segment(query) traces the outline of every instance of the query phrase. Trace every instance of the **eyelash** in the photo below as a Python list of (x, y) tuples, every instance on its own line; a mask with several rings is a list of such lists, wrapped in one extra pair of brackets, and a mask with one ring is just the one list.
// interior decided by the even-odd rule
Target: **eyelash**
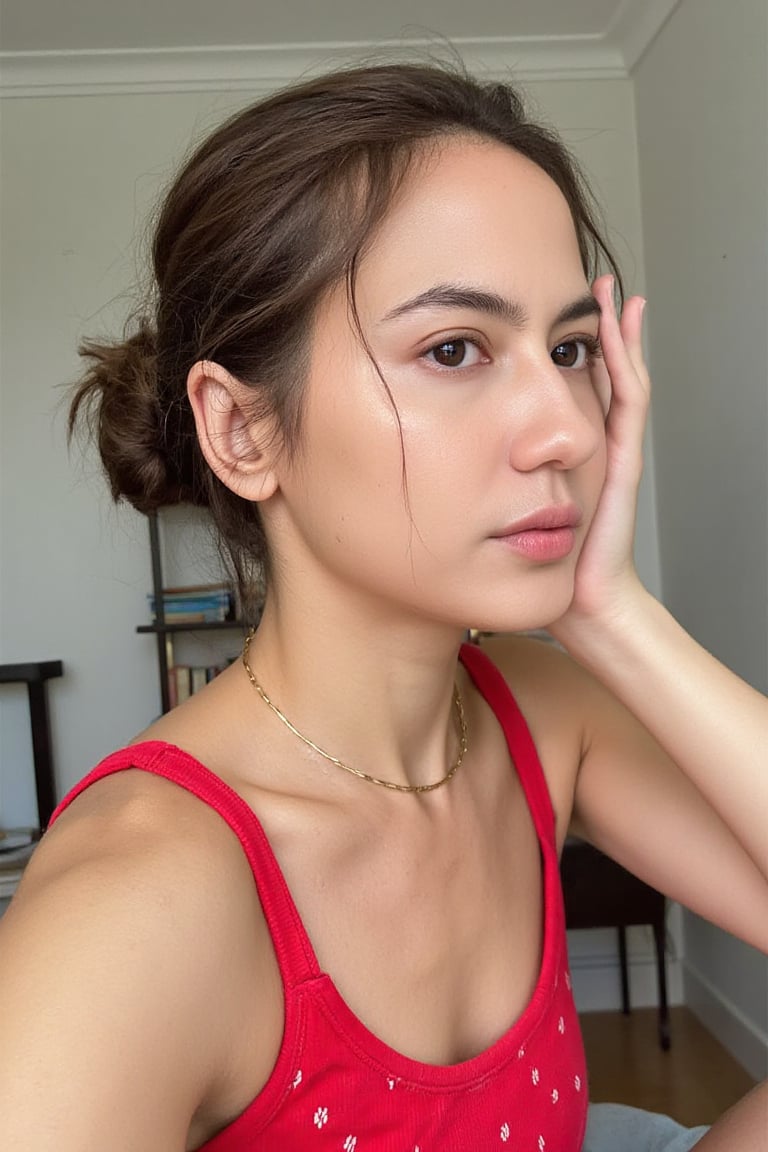
[(595, 361), (602, 358), (602, 348), (599, 339), (590, 335), (579, 335), (558, 343), (552, 351), (551, 356), (559, 348), (567, 347), (574, 344), (583, 345), (585, 352), (585, 363), (577, 368), (567, 365), (561, 366), (568, 370), (578, 370), (591, 367)]
[[(469, 369), (477, 364), (467, 365), (462, 364), (454, 365), (440, 364), (431, 358), (433, 354), (447, 346), (463, 344), (474, 348), (484, 360), (489, 358), (487, 353), (476, 337), (457, 333), (438, 342), (427, 349), (422, 354), (422, 358), (426, 360), (439, 370), (449, 372), (456, 372)], [(551, 356), (560, 348), (565, 348), (572, 345), (583, 345), (585, 352), (585, 362), (577, 367), (569, 365), (558, 365), (569, 371), (578, 371), (592, 366), (595, 361), (602, 358), (602, 349), (599, 339), (590, 335), (580, 335), (561, 341), (552, 349)]]

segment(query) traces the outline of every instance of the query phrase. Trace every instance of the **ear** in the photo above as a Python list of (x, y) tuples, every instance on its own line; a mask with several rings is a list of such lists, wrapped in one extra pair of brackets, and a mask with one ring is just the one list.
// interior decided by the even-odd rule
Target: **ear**
[(187, 380), (187, 390), (194, 417), (201, 450), (210, 468), (223, 483), (239, 496), (252, 501), (264, 501), (273, 495), (278, 487), (276, 467), (280, 441), (273, 418), (253, 419), (250, 414), (252, 389), (238, 380), (219, 364), (211, 361), (199, 361), (190, 369)]

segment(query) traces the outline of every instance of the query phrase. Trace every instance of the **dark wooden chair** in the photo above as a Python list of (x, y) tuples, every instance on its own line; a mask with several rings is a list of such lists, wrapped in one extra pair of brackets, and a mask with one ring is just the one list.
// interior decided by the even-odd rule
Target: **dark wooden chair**
[(666, 900), (664, 896), (590, 845), (576, 837), (568, 837), (564, 848), (561, 863), (561, 873), (565, 903), (567, 928), (574, 929), (617, 927), (618, 935), (623, 1010), (626, 1015), (630, 1012), (630, 996), (626, 938), (626, 927), (633, 925), (650, 925), (653, 932), (656, 953), (659, 999), (659, 1042), (663, 1050), (668, 1050), (671, 1043), (665, 962)]

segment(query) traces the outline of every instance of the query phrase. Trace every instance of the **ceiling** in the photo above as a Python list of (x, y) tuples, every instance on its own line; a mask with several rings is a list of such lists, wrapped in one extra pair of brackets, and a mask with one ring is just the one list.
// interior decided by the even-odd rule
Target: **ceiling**
[(653, 0), (473, 0), (472, 4), (464, 0), (348, 0), (200, 0), (0, 0), (0, 53), (126, 50), (234, 45), (277, 45), (362, 42), (443, 36), (453, 40), (610, 37), (619, 24), (632, 18), (632, 10), (654, 8)]

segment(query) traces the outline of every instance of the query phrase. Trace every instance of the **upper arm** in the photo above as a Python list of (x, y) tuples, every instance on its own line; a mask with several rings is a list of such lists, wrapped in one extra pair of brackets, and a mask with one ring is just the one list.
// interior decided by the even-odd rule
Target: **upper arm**
[(214, 827), (193, 816), (174, 830), (159, 811), (137, 815), (136, 804), (110, 816), (107, 789), (94, 784), (88, 806), (77, 802), (43, 839), (0, 926), (0, 1146), (69, 1152), (143, 1152), (184, 1150), (192, 1117), (227, 1070), (227, 1027), (234, 1020), (222, 971), (239, 947), (232, 930), (237, 908), (227, 894), (227, 846), (220, 866), (206, 849), (205, 838), (218, 836)]
[(506, 677), (527, 720), (539, 752), (558, 821), (559, 843), (568, 830), (586, 839), (637, 876), (719, 926), (768, 952), (768, 887), (763, 876), (723, 819), (632, 714), (599, 682), (554, 645), (504, 638), (486, 646)]
[(574, 691), (579, 700), (583, 726), (583, 751), (575, 785), (572, 830), (659, 890), (728, 931), (768, 953), (768, 883), (728, 825), (686, 774), (673, 762), (643, 726), (610, 692), (574, 664)]

